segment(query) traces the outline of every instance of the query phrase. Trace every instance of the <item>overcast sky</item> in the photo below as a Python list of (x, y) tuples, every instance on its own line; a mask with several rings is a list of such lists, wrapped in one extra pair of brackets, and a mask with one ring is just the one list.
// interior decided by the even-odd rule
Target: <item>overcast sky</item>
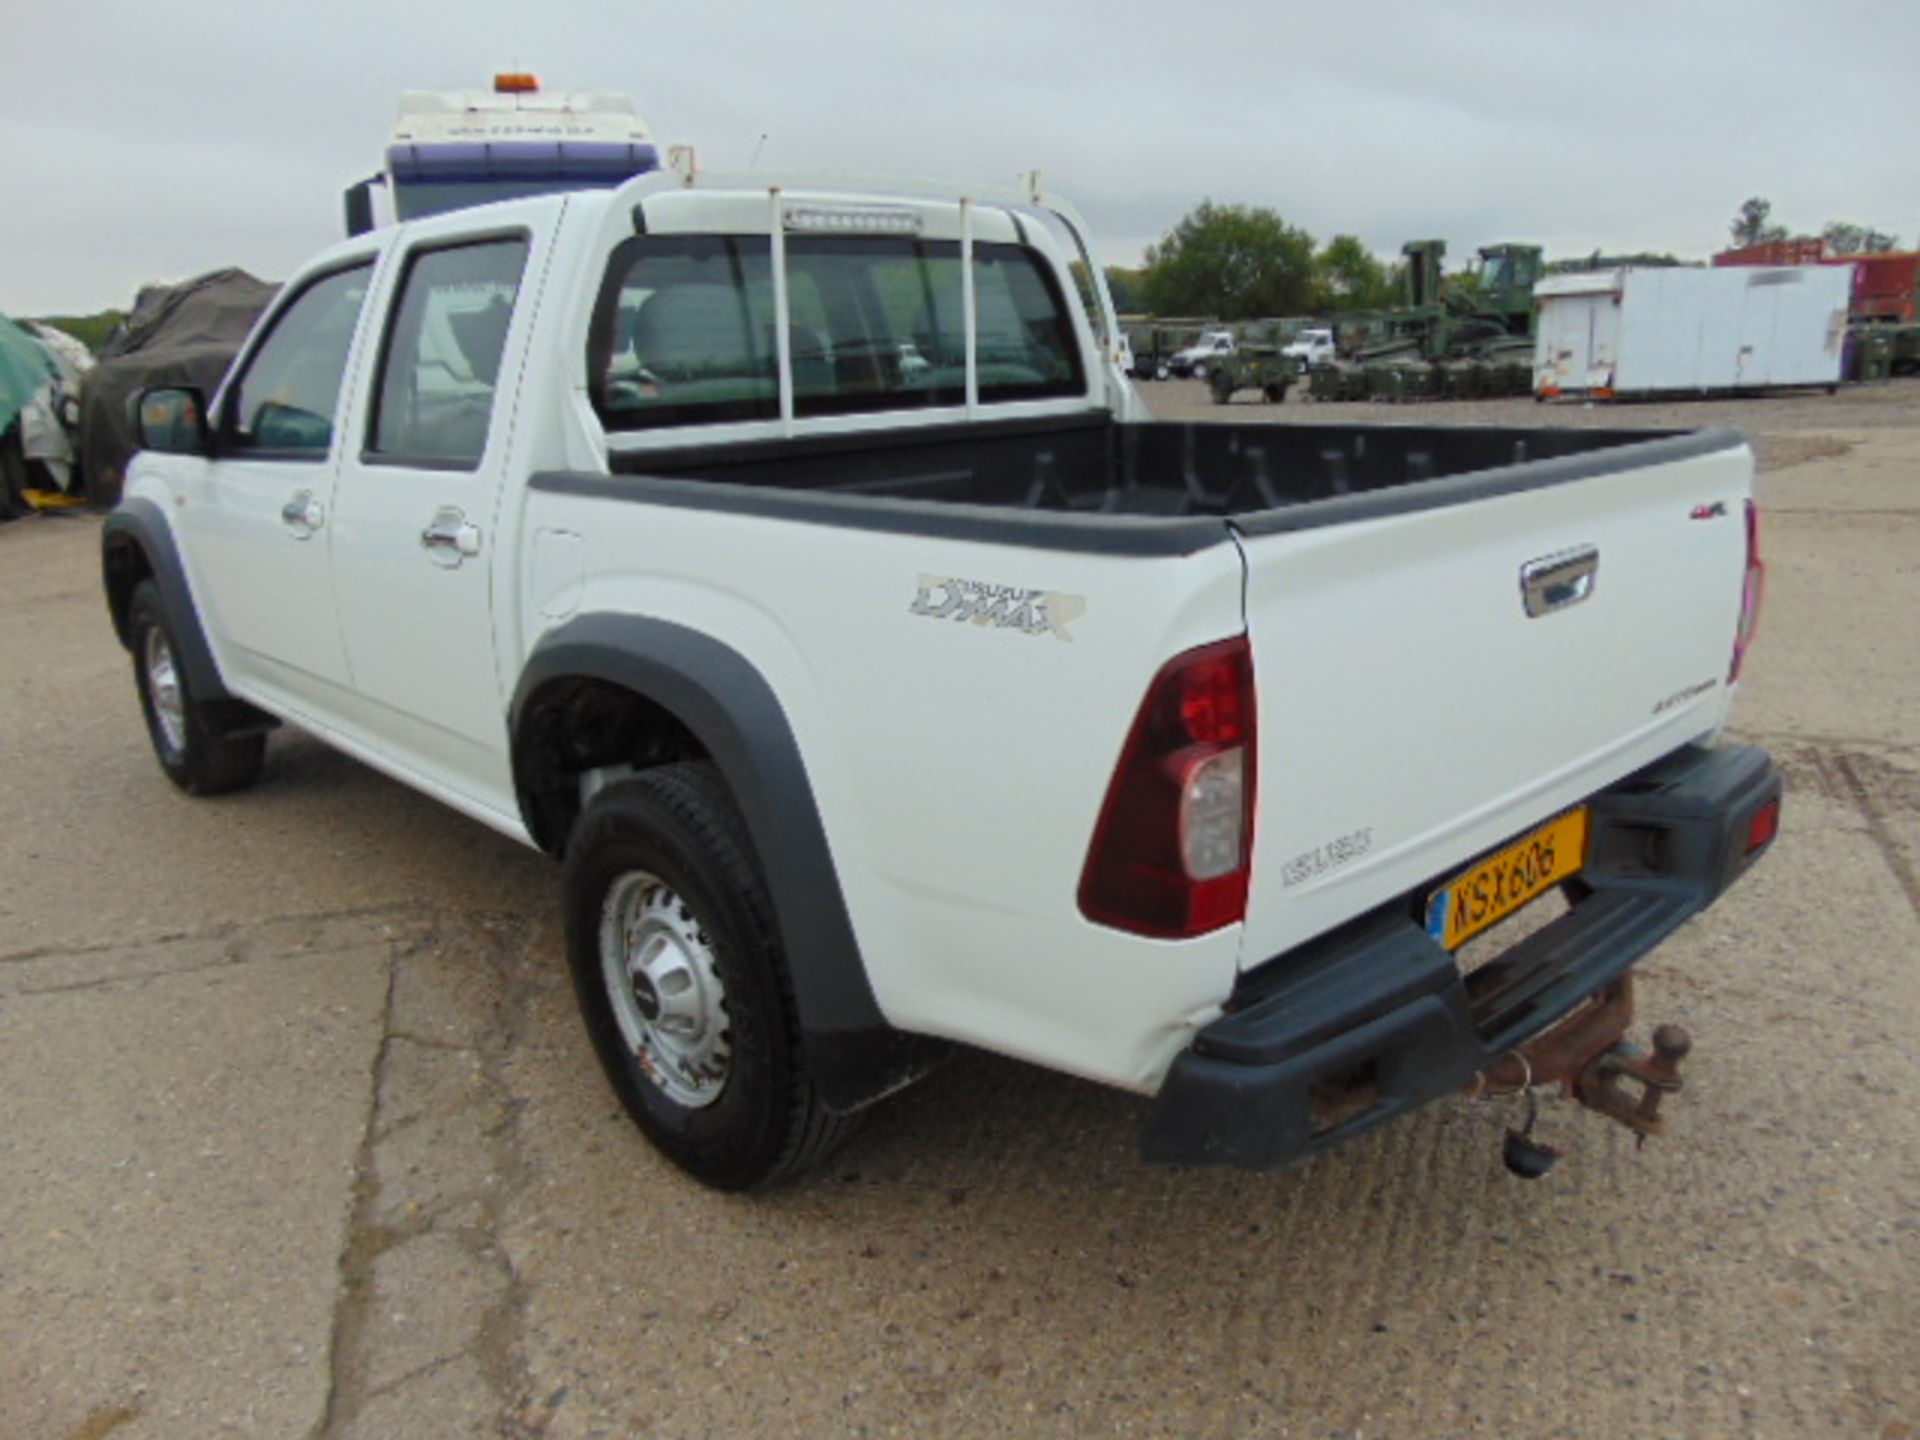
[(6, 1), (8, 61), (0, 107), (0, 314), (83, 312), (129, 303), (136, 286), (235, 263), (274, 280), (342, 233), (340, 190), (379, 167), (401, 90), (484, 86), (495, 69), (531, 68), (549, 88), (607, 88), (631, 93), (661, 142), (693, 142), (707, 168), (791, 168), (1008, 181), (1034, 167), (1087, 214), (1107, 262), (1130, 264), (1201, 198), (1269, 206), (1319, 239), (1350, 231), (1387, 256), (1409, 237), (1444, 236), (1452, 264), (1493, 240), (1537, 241), (1554, 254), (1659, 249), (1702, 258), (1726, 242), (1728, 221), (1749, 194), (1770, 197), (1776, 220), (1807, 231), (1836, 218), (1874, 225), (1912, 244), (1920, 227), (1920, 149), (1914, 131), (1920, 5), (1911, 0), (1612, 0), (1601, 6), (1252, 0), (966, 0), (661, 3), (657, 0), (228, 0)]

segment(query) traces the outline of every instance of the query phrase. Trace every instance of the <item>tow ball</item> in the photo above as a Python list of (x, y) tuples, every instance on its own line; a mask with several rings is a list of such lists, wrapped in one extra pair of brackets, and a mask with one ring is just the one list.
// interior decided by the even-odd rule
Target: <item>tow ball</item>
[[(1683, 1088), (1678, 1066), (1693, 1048), (1689, 1033), (1678, 1024), (1663, 1024), (1654, 1030), (1652, 1055), (1622, 1041), (1594, 1058), (1575, 1082), (1573, 1093), (1582, 1104), (1634, 1130), (1641, 1141), (1663, 1131), (1663, 1117), (1658, 1113), (1663, 1097)], [(1626, 1088), (1633, 1082), (1640, 1086), (1637, 1097)]]
[(1663, 1131), (1662, 1100), (1683, 1087), (1678, 1067), (1693, 1047), (1690, 1036), (1683, 1027), (1666, 1023), (1654, 1029), (1651, 1054), (1624, 1040), (1633, 1013), (1632, 976), (1624, 976), (1596, 994), (1561, 1023), (1505, 1055), (1475, 1077), (1467, 1093), (1483, 1097), (1511, 1094), (1524, 1096), (1526, 1113), (1523, 1125), (1506, 1131), (1502, 1158), (1509, 1172), (1526, 1179), (1539, 1179), (1551, 1170), (1563, 1152), (1533, 1137), (1537, 1115), (1536, 1086), (1555, 1084), (1585, 1107), (1634, 1131), (1640, 1142)]

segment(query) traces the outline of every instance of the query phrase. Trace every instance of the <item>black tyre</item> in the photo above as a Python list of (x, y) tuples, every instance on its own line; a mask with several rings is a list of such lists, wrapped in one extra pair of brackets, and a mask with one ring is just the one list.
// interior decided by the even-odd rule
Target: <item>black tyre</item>
[(1206, 381), (1209, 371), (1205, 361), (1197, 361), (1192, 366), (1189, 373), (1191, 379)]
[(25, 517), (35, 512), (25, 493), (28, 485), (27, 467), (20, 445), (17, 432), (9, 432), (4, 438), (0, 438), (0, 522)]
[(589, 804), (570, 839), (566, 873), (566, 914), (570, 965), (583, 1018), (611, 1084), (639, 1127), (668, 1158), (706, 1185), (729, 1191), (763, 1188), (798, 1174), (825, 1158), (857, 1126), (859, 1115), (835, 1115), (821, 1103), (807, 1070), (792, 989), (767, 891), (740, 815), (713, 765), (702, 762), (663, 766), (601, 791)]
[(150, 739), (161, 768), (177, 786), (191, 795), (208, 796), (244, 788), (256, 781), (264, 761), (266, 738), (259, 730), (236, 736), (224, 733), (217, 710), (194, 696), (180, 658), (179, 644), (166, 619), (155, 582), (145, 579), (134, 590), (129, 607), (129, 628), (137, 690)]
[(1235, 388), (1231, 378), (1226, 372), (1215, 371), (1209, 385), (1211, 397), (1215, 404), (1224, 405), (1229, 404)]

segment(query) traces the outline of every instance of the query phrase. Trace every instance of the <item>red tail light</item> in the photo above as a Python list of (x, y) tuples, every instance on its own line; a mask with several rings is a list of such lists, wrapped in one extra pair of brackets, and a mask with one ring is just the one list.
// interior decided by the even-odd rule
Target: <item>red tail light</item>
[(1778, 832), (1781, 807), (1781, 801), (1776, 798), (1750, 816), (1747, 834), (1747, 854), (1752, 855), (1773, 841)]
[(1745, 501), (1746, 545), (1746, 559), (1739, 619), (1728, 678), (1729, 685), (1738, 679), (1746, 653), (1756, 632), (1764, 587), (1765, 565), (1760, 553), (1759, 512), (1754, 500)]
[(1256, 735), (1252, 655), (1245, 635), (1188, 651), (1165, 666), (1149, 688), (1124, 747), (1095, 829), (1079, 891), (1081, 912), (1095, 922), (1158, 938), (1186, 938), (1216, 930), (1244, 919), (1251, 857)]

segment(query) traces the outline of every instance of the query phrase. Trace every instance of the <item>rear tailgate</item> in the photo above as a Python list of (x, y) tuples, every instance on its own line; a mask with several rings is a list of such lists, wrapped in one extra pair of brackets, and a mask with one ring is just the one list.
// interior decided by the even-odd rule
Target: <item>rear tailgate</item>
[[(1728, 672), (1741, 603), (1752, 454), (1736, 435), (1725, 432), (1653, 441), (1257, 515), (1240, 521), (1260, 731), (1253, 867), (1242, 966), (1253, 966), (1398, 896), (1425, 890), (1483, 853), (1723, 723), (1730, 697)], [(1549, 574), (1530, 616), (1522, 573)], [(1588, 555), (1595, 561), (1585, 598), (1573, 598)]]

